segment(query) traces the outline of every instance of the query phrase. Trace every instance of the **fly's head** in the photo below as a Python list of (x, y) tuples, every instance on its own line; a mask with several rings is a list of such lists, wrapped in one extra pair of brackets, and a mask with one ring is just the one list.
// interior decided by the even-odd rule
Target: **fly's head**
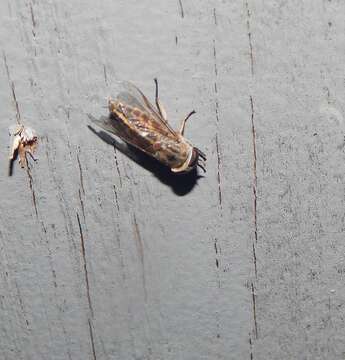
[(205, 172), (206, 172), (205, 165), (206, 167), (206, 156), (202, 151), (195, 147), (192, 147), (189, 157), (185, 163), (180, 167), (178, 168), (172, 168), (171, 170), (176, 173), (181, 173), (181, 174), (190, 172), (198, 166)]
[(191, 157), (188, 163), (188, 166), (185, 171), (188, 172), (194, 169), (198, 166), (205, 172), (206, 172), (205, 165), (206, 167), (206, 156), (202, 151), (195, 147), (193, 147)]

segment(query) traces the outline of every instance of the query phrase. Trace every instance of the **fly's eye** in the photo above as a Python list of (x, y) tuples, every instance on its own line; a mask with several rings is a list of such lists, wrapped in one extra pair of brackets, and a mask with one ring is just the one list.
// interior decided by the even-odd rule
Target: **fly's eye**
[(198, 151), (194, 148), (193, 149), (192, 156), (188, 165), (189, 168), (192, 168), (196, 167), (198, 161), (199, 155)]

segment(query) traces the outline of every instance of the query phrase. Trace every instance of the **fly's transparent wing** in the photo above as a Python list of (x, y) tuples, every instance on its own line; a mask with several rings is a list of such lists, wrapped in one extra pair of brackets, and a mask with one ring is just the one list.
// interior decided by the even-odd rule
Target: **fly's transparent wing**
[(103, 116), (102, 116), (98, 119), (97, 119), (90, 114), (88, 114), (89, 119), (95, 124), (103, 129), (116, 135), (120, 137), (120, 132), (115, 125), (111, 118)]
[(116, 119), (109, 117), (102, 116), (98, 119), (89, 114), (88, 115), (89, 119), (95, 124), (104, 130), (113, 134), (117, 136), (127, 143), (133, 146), (145, 151), (151, 144), (150, 140), (140, 135), (140, 132), (133, 128)]
[[(119, 90), (116, 97), (117, 100), (132, 107), (135, 107), (147, 114), (150, 118), (151, 124), (155, 129), (164, 133), (168, 133), (172, 137), (176, 139), (179, 138), (177, 134), (165, 120), (163, 119), (155, 108), (141, 91), (133, 84), (129, 82), (118, 82), (118, 88)], [(130, 118), (131, 114), (126, 114), (127, 117)]]

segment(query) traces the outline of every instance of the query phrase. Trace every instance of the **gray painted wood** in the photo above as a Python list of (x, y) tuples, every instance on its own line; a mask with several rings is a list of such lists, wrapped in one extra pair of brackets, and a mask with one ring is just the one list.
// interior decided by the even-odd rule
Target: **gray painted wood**
[[(345, 355), (344, 299), (344, 105), (344, 3), (336, 0), (298, 1), (127, 1), (16, 1), (0, 2), (2, 62), (0, 68), (1, 167), (0, 186), (0, 346), (2, 359), (184, 359), (342, 359)], [(160, 95), (174, 127), (194, 107), (198, 113), (187, 125), (187, 137), (208, 154), (207, 173), (200, 179), (172, 177), (150, 160), (135, 153), (135, 161), (115, 147), (110, 137), (98, 136), (89, 127), (88, 113), (98, 116), (106, 114), (106, 99), (112, 92), (112, 83), (117, 79), (131, 80), (153, 99), (153, 77), (160, 79)], [(16, 110), (12, 84), (22, 122), (34, 128), (40, 134), (39, 159), (27, 173), (15, 164), (11, 178), (7, 173), (8, 140), (7, 127), (16, 122)]]

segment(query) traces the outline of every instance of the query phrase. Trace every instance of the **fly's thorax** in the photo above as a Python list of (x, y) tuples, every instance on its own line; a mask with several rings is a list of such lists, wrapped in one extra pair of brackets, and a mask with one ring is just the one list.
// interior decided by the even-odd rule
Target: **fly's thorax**
[(109, 100), (109, 104), (108, 105), (110, 113), (111, 114), (115, 116), (120, 118), (124, 117), (130, 122), (138, 124), (142, 123), (146, 123), (150, 121), (150, 117), (147, 113), (136, 107), (131, 106), (127, 104), (125, 104), (117, 100)]
[(120, 102), (110, 99), (108, 101), (108, 108), (110, 113), (114, 113), (118, 107), (119, 103)]
[(108, 102), (108, 108), (111, 115), (120, 116), (120, 117), (125, 115), (124, 108), (126, 107), (119, 101), (110, 99)]

